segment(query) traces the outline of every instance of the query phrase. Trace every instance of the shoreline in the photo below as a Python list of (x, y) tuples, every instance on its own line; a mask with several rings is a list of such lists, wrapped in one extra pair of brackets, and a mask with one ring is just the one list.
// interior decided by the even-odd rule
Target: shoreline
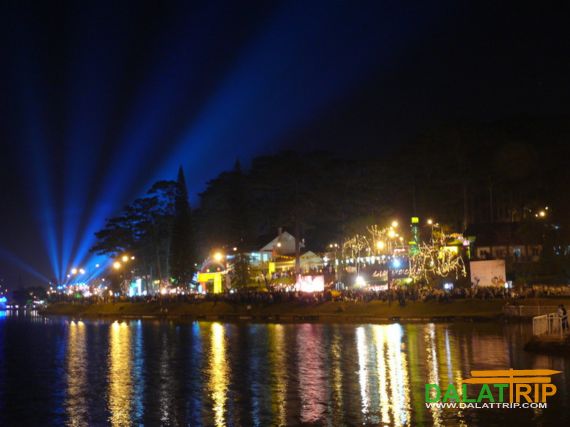
[[(224, 301), (180, 302), (121, 302), (86, 304), (70, 303), (64, 302), (51, 304), (39, 312), (43, 315), (64, 316), (75, 318), (196, 320), (234, 322), (260, 322), (297, 323), (302, 322), (325, 323), (343, 323), (438, 322), (484, 322), (500, 320), (509, 321), (527, 321), (527, 318), (507, 317), (502, 313), (506, 300), (469, 300), (444, 302), (430, 301), (424, 302), (410, 301), (401, 307), (398, 302), (389, 303), (381, 301), (359, 302), (324, 302), (317, 304), (309, 304), (297, 302), (287, 302), (258, 304), (232, 303)], [(551, 306), (569, 301), (549, 298), (530, 301), (520, 305), (532, 305)]]

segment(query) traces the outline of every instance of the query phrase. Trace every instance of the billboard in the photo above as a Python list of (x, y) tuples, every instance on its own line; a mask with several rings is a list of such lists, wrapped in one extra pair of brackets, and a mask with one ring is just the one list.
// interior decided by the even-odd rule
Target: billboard
[(505, 260), (483, 260), (479, 261), (470, 261), (471, 283), (475, 286), (504, 286), (506, 281), (506, 273)]

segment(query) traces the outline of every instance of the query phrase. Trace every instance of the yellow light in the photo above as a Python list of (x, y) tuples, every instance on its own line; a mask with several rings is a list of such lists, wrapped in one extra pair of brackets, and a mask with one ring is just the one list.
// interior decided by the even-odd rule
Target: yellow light
[(541, 217), (545, 217), (546, 216), (546, 212), (543, 210), (542, 209), (539, 213), (540, 218)]
[(282, 246), (281, 242), (278, 242), (277, 245), (277, 247), (281, 247)]
[(391, 229), (390, 231), (389, 229), (388, 236), (388, 237), (392, 238), (396, 237), (396, 235), (395, 231)]
[(80, 274), (85, 274), (85, 271), (82, 267), (79, 271)]
[(127, 255), (123, 255), (121, 259), (125, 264), (129, 259), (129, 256)]
[(433, 225), (433, 220), (432, 219), (428, 219), (427, 222), (428, 225)]
[(76, 268), (72, 268), (71, 270), (71, 274), (72, 274), (74, 275), (78, 273), (78, 269)]
[(378, 241), (376, 244), (377, 249), (381, 250), (385, 248), (385, 243), (382, 241)]
[(131, 260), (135, 260), (135, 256), (131, 256), (130, 260), (131, 258)]
[(399, 224), (398, 225), (398, 221), (394, 220), (395, 221), (392, 221), (391, 225), (393, 228), (397, 228)]
[(216, 252), (213, 257), (215, 261), (220, 262), (223, 260), (223, 254), (220, 252)]
[(113, 263), (113, 268), (117, 270), (121, 268), (121, 263), (117, 261)]

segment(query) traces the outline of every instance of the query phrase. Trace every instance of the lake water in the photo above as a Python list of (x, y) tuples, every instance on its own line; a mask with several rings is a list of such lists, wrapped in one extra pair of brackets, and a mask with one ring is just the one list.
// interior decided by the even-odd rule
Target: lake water
[[(505, 325), (500, 323), (351, 325), (347, 324), (230, 324), (211, 322), (134, 321), (118, 322), (92, 320), (74, 321), (65, 318), (33, 316), (4, 316), (0, 317), (0, 426), (94, 426), (101, 425), (124, 426), (194, 425), (215, 426), (328, 425), (456, 425), (475, 426), (498, 425), (568, 425), (570, 418), (570, 358), (531, 355), (521, 350), (529, 333), (529, 325)], [(547, 368), (564, 371), (552, 378), (559, 390), (546, 409), (509, 409), (427, 410), (424, 403), (425, 383), (438, 383), (443, 386), (469, 377), (471, 369), (525, 369)]]

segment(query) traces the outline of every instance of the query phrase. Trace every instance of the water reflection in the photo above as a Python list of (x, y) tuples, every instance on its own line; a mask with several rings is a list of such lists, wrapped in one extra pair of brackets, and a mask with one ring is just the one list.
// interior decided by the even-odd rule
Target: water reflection
[(88, 425), (87, 411), (88, 407), (86, 396), (87, 392), (87, 369), (86, 329), (84, 321), (77, 322), (73, 321), (69, 323), (68, 334), (68, 346), (66, 358), (67, 373), (67, 394), (65, 403), (66, 411), (68, 418), (67, 425), (72, 426), (84, 426)]
[(411, 415), (410, 400), (410, 387), (407, 356), (404, 350), (403, 333), (400, 325), (369, 325), (356, 328), (356, 346), (359, 368), (358, 372), (362, 414), (364, 423), (401, 426), (409, 424)]
[(208, 388), (213, 404), (214, 425), (219, 426), (225, 426), (227, 391), (229, 380), (229, 375), (226, 358), (226, 345), (225, 330), (223, 325), (219, 323), (211, 323), (210, 335), (209, 380)]
[(326, 396), (327, 388), (326, 386), (324, 349), (322, 336), (323, 330), (323, 325), (304, 324), (298, 325), (297, 342), (299, 388), (301, 403), (300, 419), (304, 423), (314, 423), (320, 420), (326, 409)]
[(285, 343), (285, 336), (284, 325), (268, 325), (269, 343), (269, 361), (271, 369), (271, 409), (276, 421), (276, 425), (282, 426), (286, 425), (286, 405), (287, 383), (287, 363)]
[[(0, 324), (0, 340), (10, 339), (10, 344), (0, 341), (3, 357), (0, 361), (0, 400), (0, 425), (111, 425), (118, 426), (141, 425), (251, 425), (272, 426), (295, 425), (367, 425), (398, 426), (421, 425), (462, 425), (479, 426), (505, 424), (568, 424), (570, 405), (568, 390), (570, 362), (565, 358), (531, 355), (522, 351), (525, 328), (482, 324), (464, 325), (425, 324), (393, 325), (229, 325), (218, 323), (177, 324), (162, 322), (134, 322), (126, 323), (50, 321), (40, 325), (35, 318), (26, 327), (12, 322), (22, 322), (17, 318), (6, 318)], [(460, 411), (429, 409), (424, 406), (425, 383), (436, 383), (445, 388), (450, 383), (458, 384), (473, 369), (501, 369), (510, 367), (517, 369), (551, 368), (565, 372), (554, 379), (559, 391), (550, 408), (543, 411), (464, 410)], [(27, 357), (30, 344), (45, 348), (64, 341), (59, 351), (45, 352), (39, 357)], [(63, 386), (57, 386), (53, 373), (61, 368), (65, 371)], [(23, 372), (34, 372), (33, 383), (26, 384)], [(20, 343), (16, 338), (26, 336)]]
[(131, 415), (131, 411), (133, 388), (131, 371), (132, 367), (131, 360), (131, 332), (127, 323), (123, 322), (114, 322), (110, 328), (109, 372), (108, 377), (109, 388), (108, 395), (108, 407), (110, 414), (110, 419), (111, 425), (116, 427), (129, 426), (132, 424)]

